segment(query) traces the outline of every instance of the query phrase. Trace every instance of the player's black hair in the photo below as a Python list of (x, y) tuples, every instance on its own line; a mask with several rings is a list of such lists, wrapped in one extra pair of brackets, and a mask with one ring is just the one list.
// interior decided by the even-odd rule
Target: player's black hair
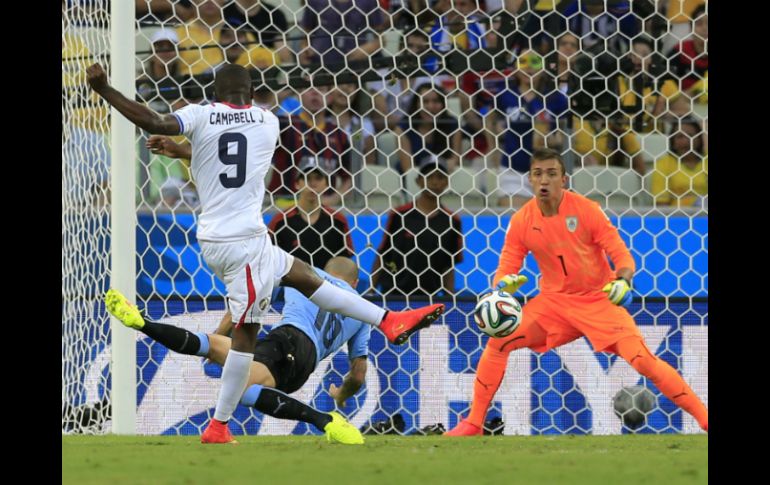
[(216, 72), (214, 85), (216, 98), (221, 101), (227, 101), (234, 97), (245, 95), (247, 99), (251, 99), (251, 91), (252, 81), (249, 72), (245, 67), (235, 64), (226, 64)]

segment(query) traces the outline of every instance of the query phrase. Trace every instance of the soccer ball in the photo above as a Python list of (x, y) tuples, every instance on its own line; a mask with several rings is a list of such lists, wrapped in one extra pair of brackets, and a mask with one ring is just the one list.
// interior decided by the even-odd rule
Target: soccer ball
[(624, 425), (634, 431), (646, 421), (646, 416), (656, 405), (656, 396), (647, 388), (640, 385), (622, 388), (613, 398), (613, 405), (615, 413), (622, 421)]
[(494, 338), (499, 338), (507, 336), (514, 332), (520, 326), (522, 319), (522, 308), (518, 300), (509, 293), (502, 291), (496, 291), (485, 294), (481, 297), (475, 308), (473, 316), (475, 322), (481, 331)]

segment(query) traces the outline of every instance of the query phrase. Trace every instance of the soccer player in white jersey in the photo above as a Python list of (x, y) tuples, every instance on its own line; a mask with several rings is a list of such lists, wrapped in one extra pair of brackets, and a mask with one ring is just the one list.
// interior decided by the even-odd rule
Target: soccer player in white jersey
[(272, 245), (261, 215), (265, 175), (269, 167), (279, 134), (278, 120), (270, 111), (252, 104), (252, 82), (248, 70), (232, 63), (224, 66), (215, 73), (214, 87), (216, 102), (205, 106), (189, 105), (172, 114), (162, 115), (144, 105), (127, 98), (111, 86), (101, 65), (97, 63), (87, 68), (87, 80), (92, 89), (134, 124), (152, 134), (174, 135), (183, 134), (190, 140), (192, 151), (191, 170), (200, 196), (201, 212), (198, 218), (198, 238), (205, 261), (226, 286), (229, 309), (236, 324), (232, 336), (232, 346), (226, 358), (221, 380), (222, 384), (213, 418), (200, 438), (203, 443), (234, 443), (227, 424), (245, 389), (259, 326), (268, 308), (273, 287), (278, 284), (295, 288), (324, 310), (345, 315), (378, 327), (392, 343), (403, 344), (412, 333), (428, 325), (444, 312), (444, 304), (438, 304), (403, 312), (387, 311), (322, 279), (310, 266)]

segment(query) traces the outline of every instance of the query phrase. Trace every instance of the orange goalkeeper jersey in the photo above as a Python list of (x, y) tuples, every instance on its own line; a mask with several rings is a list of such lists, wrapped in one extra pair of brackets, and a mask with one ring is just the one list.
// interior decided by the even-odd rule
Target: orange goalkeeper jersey
[(635, 263), (627, 247), (620, 237), (618, 231), (611, 223), (598, 204), (577, 193), (565, 191), (556, 216), (544, 217), (535, 199), (530, 200), (511, 218), (499, 264), (494, 280), (493, 287), (505, 275), (519, 272), (524, 258), (528, 252), (532, 252), (542, 274), (540, 288), (542, 293), (565, 293), (579, 295), (595, 294), (616, 277), (608, 262), (608, 255), (617, 269), (626, 267), (635, 272)]

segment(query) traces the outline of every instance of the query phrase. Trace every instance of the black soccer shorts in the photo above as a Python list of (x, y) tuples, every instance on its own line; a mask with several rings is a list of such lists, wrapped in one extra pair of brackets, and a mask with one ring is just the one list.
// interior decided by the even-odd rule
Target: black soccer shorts
[(316, 351), (314, 343), (302, 330), (290, 325), (282, 325), (270, 331), (264, 339), (258, 341), (254, 353), (254, 361), (264, 364), (272, 374), (276, 382), (276, 388), (288, 394), (295, 392), (305, 384), (316, 366)]

